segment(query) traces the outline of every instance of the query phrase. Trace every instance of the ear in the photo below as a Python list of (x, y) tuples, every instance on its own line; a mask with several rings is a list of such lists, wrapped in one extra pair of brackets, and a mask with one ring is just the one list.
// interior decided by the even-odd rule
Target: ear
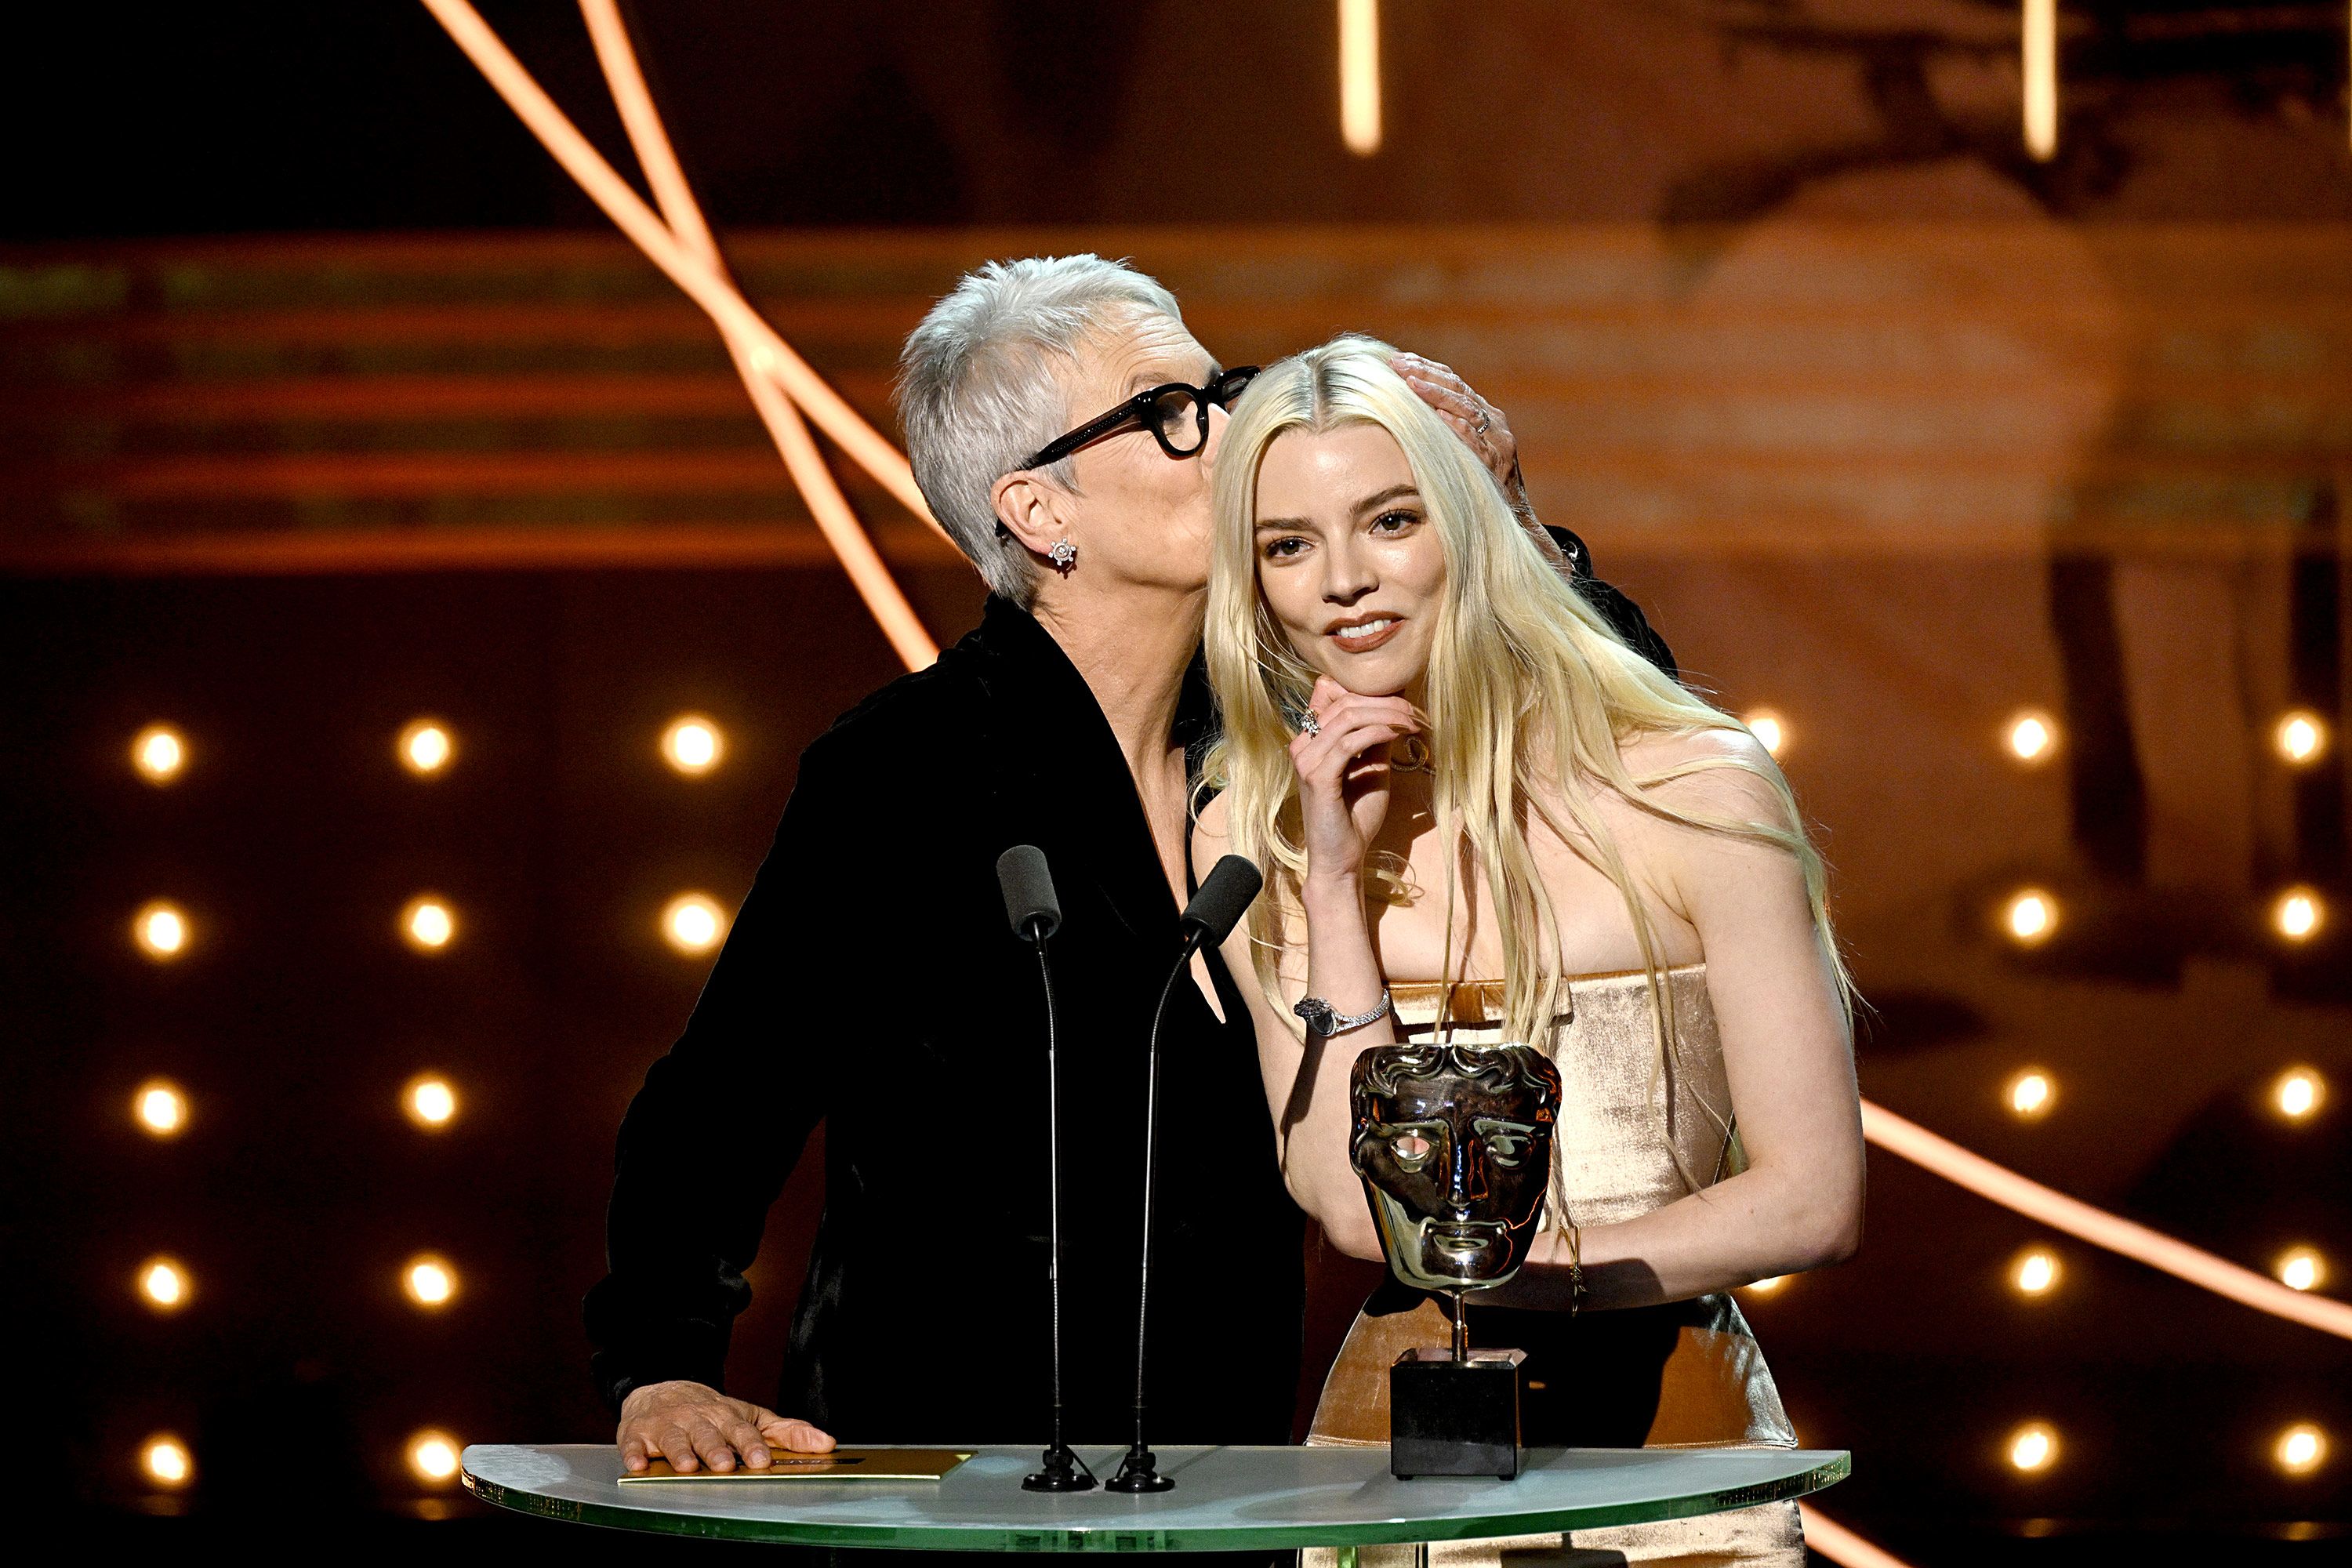
[(1020, 470), (999, 478), (992, 488), (992, 507), (999, 522), (1033, 553), (1043, 557), (1069, 532), (1063, 513), (1064, 493), (1032, 470)]

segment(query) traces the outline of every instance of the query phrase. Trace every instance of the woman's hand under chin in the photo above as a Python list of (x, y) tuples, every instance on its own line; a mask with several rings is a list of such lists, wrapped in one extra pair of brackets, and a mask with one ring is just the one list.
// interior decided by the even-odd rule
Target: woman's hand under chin
[(1401, 696), (1366, 696), (1350, 692), (1328, 676), (1318, 679), (1308, 702), (1320, 733), (1299, 732), (1289, 748), (1298, 775), (1303, 832), (1310, 881), (1359, 881), (1371, 846), (1386, 817), (1391, 789), (1390, 743), (1403, 736), (1422, 732), (1425, 725), (1412, 703)]

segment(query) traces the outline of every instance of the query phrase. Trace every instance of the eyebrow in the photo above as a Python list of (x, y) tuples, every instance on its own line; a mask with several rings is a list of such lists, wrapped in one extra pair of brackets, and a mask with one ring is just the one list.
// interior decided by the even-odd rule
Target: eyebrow
[[(1362, 499), (1353, 506), (1352, 514), (1359, 517), (1384, 504), (1409, 496), (1419, 500), (1417, 484), (1407, 482), (1398, 484)], [(1270, 518), (1259, 520), (1254, 527), (1260, 531), (1307, 528), (1307, 520), (1297, 518)]]

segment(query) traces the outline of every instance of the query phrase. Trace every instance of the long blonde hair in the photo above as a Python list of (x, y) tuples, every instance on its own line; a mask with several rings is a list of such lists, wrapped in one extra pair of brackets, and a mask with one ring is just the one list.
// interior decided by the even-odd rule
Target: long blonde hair
[[(1281, 434), (1368, 423), (1387, 431), (1403, 451), (1444, 552), (1447, 574), (1425, 679), (1436, 827), (1447, 849), (1446, 963), (1451, 968), (1457, 869), (1465, 863), (1485, 873), (1506, 963), (1503, 1038), (1546, 1045), (1548, 1023), (1567, 1007), (1558, 918), (1538, 872), (1526, 829), (1532, 817), (1609, 878), (1625, 901), (1652, 985), (1661, 1068), (1672, 1054), (1673, 1026), (1654, 928), (1595, 797), (1607, 790), (1664, 819), (1782, 848), (1800, 862), (1822, 950), (1843, 998), (1851, 994), (1825, 906), (1825, 874), (1783, 774), (1767, 757), (1706, 755), (1638, 778), (1625, 766), (1620, 749), (1643, 735), (1714, 730), (1746, 734), (1745, 726), (1672, 679), (1625, 643), (1530, 537), (1480, 461), (1390, 367), (1393, 349), (1350, 334), (1269, 367), (1246, 390), (1223, 435), (1213, 479), (1215, 519), (1205, 639), (1208, 670), (1222, 713), (1223, 733), (1207, 757), (1203, 783), (1223, 790), (1231, 846), (1266, 872), (1268, 888), (1250, 916), (1259, 983), (1281, 1008), (1276, 974), (1284, 931), (1299, 914), (1306, 863), (1290, 743), (1316, 675), (1296, 654), (1257, 589), (1255, 490), (1265, 451)], [(1650, 792), (1674, 779), (1720, 767), (1744, 768), (1766, 782), (1779, 809), (1769, 822), (1701, 817), (1662, 804)], [(1410, 896), (1394, 870), (1375, 869), (1375, 879), (1392, 902)]]

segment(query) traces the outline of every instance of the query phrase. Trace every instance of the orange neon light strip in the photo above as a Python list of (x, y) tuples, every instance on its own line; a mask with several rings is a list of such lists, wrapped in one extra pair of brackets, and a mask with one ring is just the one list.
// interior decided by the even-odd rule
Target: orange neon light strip
[(2293, 1289), (2261, 1274), (2042, 1185), (1981, 1157), (1866, 1100), (1862, 1105), (1864, 1136), (1871, 1142), (1969, 1191), (2059, 1231), (2166, 1272), (2247, 1306), (2340, 1337), (2352, 1339), (2352, 1304)]
[[(705, 260), (646, 205), (553, 103), (466, 0), (422, 0), (424, 4), (535, 136), (628, 237), (712, 319), (758, 378), (777, 384), (843, 449), (918, 517), (936, 529), (903, 455), (849, 406), (758, 314), (713, 264)], [(919, 645), (894, 643), (911, 667), (929, 662), (937, 651), (925, 633)], [(790, 466), (797, 446), (779, 421), (771, 426)], [(893, 620), (869, 597), (887, 635)], [(904, 604), (893, 583), (887, 595)], [(813, 442), (802, 455), (814, 458)]]
[[(775, 382), (758, 369), (758, 345), (722, 321), (721, 331), (743, 384), (822, 532), (900, 658), (909, 670), (926, 668), (938, 658), (938, 647), (904, 596), (825, 464), (800, 414)], [(602, 67), (633, 146), (670, 231), (715, 277), (727, 279), (722, 257), (662, 125), (614, 0), (582, 0), (582, 9)]]
[(1824, 1516), (1809, 1505), (1799, 1503), (1806, 1547), (1847, 1568), (1911, 1568), (1908, 1563)]

